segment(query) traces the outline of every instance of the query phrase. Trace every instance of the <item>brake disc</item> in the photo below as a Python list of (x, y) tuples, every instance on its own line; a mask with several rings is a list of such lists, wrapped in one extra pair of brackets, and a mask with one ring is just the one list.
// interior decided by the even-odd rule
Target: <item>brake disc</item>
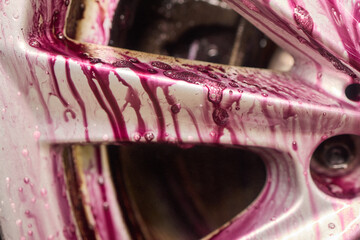
[[(130, 34), (125, 23), (116, 43), (111, 27), (115, 15), (122, 21), (136, 21), (131, 10), (139, 1), (70, 1), (66, 0), (38, 1), (0, 1), (0, 46), (1, 116), (0, 221), (3, 239), (190, 239), (194, 238), (217, 239), (356, 239), (360, 237), (359, 220), (359, 98), (359, 3), (352, 1), (294, 1), (226, 0), (228, 4), (294, 57), (295, 65), (287, 72), (207, 63), (106, 46), (134, 46), (135, 42), (128, 41)], [(152, 42), (161, 31), (149, 28), (155, 36), (139, 40), (138, 46), (149, 47), (157, 53), (185, 57), (180, 45), (186, 43), (177, 32), (160, 37), (158, 42)], [(258, 167), (261, 177), (266, 170), (266, 178), (252, 185), (255, 191), (235, 193), (242, 185), (251, 182), (246, 170)], [(197, 59), (202, 39), (202, 34), (188, 44), (192, 50), (187, 57)], [(222, 58), (232, 64), (239, 64), (238, 48), (232, 45), (232, 50)], [(180, 28), (184, 34), (191, 24), (179, 25), (163, 21), (164, 29)], [(214, 193), (206, 183), (213, 176), (213, 183), (222, 182)], [(218, 1), (197, 1), (219, 6), (228, 10), (228, 6)], [(231, 160), (243, 158), (250, 160), (243, 165)], [(216, 55), (216, 47), (207, 50), (209, 57)], [(166, 17), (172, 6), (167, 5), (162, 11)], [(215, 174), (222, 169), (226, 169), (226, 176)], [(214, 17), (210, 15), (204, 24), (212, 23)], [(169, 1), (174, 5), (189, 1)], [(222, 18), (234, 16), (227, 12)], [(240, 33), (242, 24), (235, 30)], [(163, 197), (167, 193), (172, 200)], [(226, 31), (235, 38), (232, 31)]]

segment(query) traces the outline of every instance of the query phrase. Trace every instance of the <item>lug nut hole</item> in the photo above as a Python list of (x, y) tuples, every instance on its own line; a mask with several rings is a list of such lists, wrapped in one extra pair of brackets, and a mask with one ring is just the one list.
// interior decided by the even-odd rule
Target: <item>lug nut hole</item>
[(358, 102), (359, 100), (360, 102), (360, 84), (358, 83), (353, 83), (346, 87), (345, 92), (346, 97), (350, 100)]
[(340, 135), (328, 139), (320, 144), (314, 152), (310, 164), (310, 169), (311, 175), (317, 187), (327, 194), (339, 198), (352, 198), (360, 196), (360, 171), (359, 151), (360, 147), (360, 137), (353, 135)]

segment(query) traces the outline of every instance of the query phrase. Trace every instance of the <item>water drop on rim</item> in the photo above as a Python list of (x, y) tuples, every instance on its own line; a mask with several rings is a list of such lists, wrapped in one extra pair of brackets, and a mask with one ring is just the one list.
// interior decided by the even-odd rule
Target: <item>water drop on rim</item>
[(141, 135), (139, 133), (135, 133), (134, 136), (134, 140), (137, 142), (141, 140)]
[(171, 66), (165, 63), (159, 61), (155, 61), (151, 63), (152, 66), (159, 69), (166, 70), (171, 70), (172, 68)]
[(297, 143), (298, 142), (294, 141), (292, 143), (292, 147), (294, 151), (297, 151), (298, 148)]
[(99, 176), (97, 181), (99, 185), (103, 185), (104, 183), (104, 178), (101, 176)]
[(233, 82), (229, 82), (229, 84), (231, 87), (238, 88), (239, 86), (237, 83)]
[(133, 63), (139, 63), (139, 61), (137, 59), (131, 58), (128, 60)]
[(214, 122), (218, 125), (221, 126), (223, 126), (227, 124), (229, 119), (229, 116), (226, 110), (221, 108), (216, 108), (212, 114)]
[(148, 67), (147, 71), (152, 74), (156, 74), (157, 72), (155, 69), (149, 68)]
[(35, 140), (38, 141), (41, 135), (40, 131), (36, 131), (38, 130), (34, 131), (33, 135)]
[(56, 37), (60, 40), (64, 40), (65, 38), (64, 34), (62, 32), (58, 32), (56, 35)]
[(218, 76), (212, 73), (208, 73), (208, 76), (214, 79), (218, 79)]
[(47, 194), (47, 190), (44, 188), (42, 188), (41, 191), (40, 191), (42, 196), (46, 196)]
[(171, 110), (173, 114), (175, 114), (179, 113), (181, 109), (181, 105), (179, 104), (175, 104), (171, 106)]
[(40, 43), (35, 39), (31, 39), (29, 40), (29, 44), (32, 48), (33, 47), (37, 48), (40, 47)]
[(16, 10), (13, 14), (13, 18), (16, 20), (19, 19), (19, 14)]
[(329, 223), (328, 226), (330, 229), (334, 229), (336, 227), (334, 223)]
[(148, 142), (152, 141), (155, 137), (153, 133), (149, 132), (144, 135), (146, 136), (144, 136), (146, 141)]
[(27, 157), (29, 153), (27, 149), (25, 147), (22, 151), (22, 155), (25, 157)]
[(109, 139), (109, 137), (106, 133), (103, 137), (104, 142), (105, 141), (108, 141)]
[(104, 202), (103, 205), (104, 210), (108, 210), (109, 208), (109, 203), (108, 202)]

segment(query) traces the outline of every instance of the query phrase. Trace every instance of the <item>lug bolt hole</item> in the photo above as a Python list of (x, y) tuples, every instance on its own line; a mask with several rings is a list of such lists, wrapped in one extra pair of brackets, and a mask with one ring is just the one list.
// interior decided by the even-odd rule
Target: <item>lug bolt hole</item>
[(312, 178), (317, 187), (325, 193), (333, 197), (349, 199), (360, 196), (360, 171), (359, 151), (360, 147), (360, 136), (350, 135), (340, 135), (328, 139), (321, 143), (314, 152), (310, 164), (310, 170)]
[(358, 102), (359, 100), (360, 102), (360, 84), (358, 83), (353, 83), (346, 87), (345, 92), (346, 97), (350, 100)]

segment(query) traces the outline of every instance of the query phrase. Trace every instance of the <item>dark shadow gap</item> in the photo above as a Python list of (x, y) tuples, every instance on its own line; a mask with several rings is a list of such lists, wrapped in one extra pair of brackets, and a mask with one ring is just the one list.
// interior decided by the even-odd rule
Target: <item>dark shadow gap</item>
[(207, 235), (234, 217), (251, 204), (261, 191), (265, 183), (266, 175), (265, 165), (257, 155), (249, 151), (237, 148), (230, 148), (198, 145), (190, 148), (182, 148), (176, 145), (158, 144), (136, 144), (124, 146), (108, 146), (110, 167), (121, 206), (126, 213), (131, 215), (130, 232), (136, 232), (134, 239), (198, 239)]

